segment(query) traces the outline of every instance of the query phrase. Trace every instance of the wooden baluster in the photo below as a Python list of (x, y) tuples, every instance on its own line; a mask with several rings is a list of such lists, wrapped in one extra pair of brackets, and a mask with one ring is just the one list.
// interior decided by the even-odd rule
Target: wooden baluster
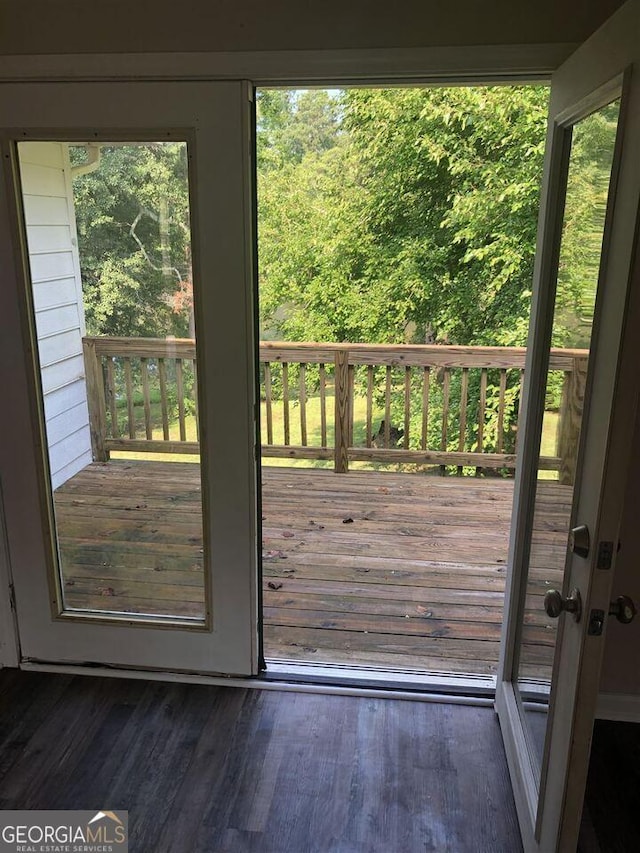
[[(487, 378), (487, 369), (482, 367), (480, 381), (479, 403), (478, 412), (477, 450), (478, 454), (483, 452), (485, 418), (486, 408)], [(482, 474), (483, 468), (478, 466), (476, 469), (476, 475)]]
[(403, 445), (405, 449), (409, 448), (410, 421), (411, 409), (411, 368), (407, 366), (405, 369), (404, 405), (404, 428)]
[(273, 407), (271, 387), (271, 366), (268, 361), (264, 361), (262, 366), (264, 370), (264, 405), (267, 423), (267, 444), (273, 444)]
[(497, 432), (497, 442), (496, 447), (498, 453), (502, 453), (504, 444), (504, 413), (505, 405), (506, 383), (507, 378), (506, 369), (500, 369), (499, 398), (498, 409)]
[(90, 430), (93, 457), (96, 462), (105, 462), (109, 460), (109, 452), (105, 447), (106, 435), (106, 413), (104, 379), (100, 359), (96, 352), (95, 342), (84, 339), (83, 344), (87, 397), (89, 413)]
[(390, 365), (386, 365), (385, 384), (385, 408), (384, 431), (384, 447), (389, 449), (390, 445), (391, 408), (391, 391), (392, 369)]
[(199, 443), (200, 438), (199, 421), (199, 410), (198, 389), (197, 368), (197, 364), (195, 359), (192, 360), (193, 380), (193, 388), (194, 410), (196, 433), (196, 439)]
[(162, 420), (163, 438), (166, 441), (170, 440), (167, 395), (167, 383), (166, 364), (164, 358), (158, 358), (158, 365), (160, 393), (161, 411)]
[(575, 357), (573, 361), (573, 369), (565, 372), (564, 377), (561, 407), (558, 427), (557, 454), (560, 458), (559, 482), (566, 485), (572, 485), (575, 479), (578, 451), (588, 367), (588, 357)]
[(373, 402), (374, 369), (373, 365), (367, 365), (367, 387), (366, 410), (366, 445), (369, 449), (372, 445), (372, 424)]
[[(449, 409), (450, 387), (450, 368), (445, 366), (443, 380), (443, 407), (442, 416), (441, 439), (441, 450), (447, 452), (447, 439), (448, 431)], [(442, 475), (446, 474), (446, 465), (440, 465), (440, 472)]]
[[(460, 413), (459, 432), (459, 442), (458, 446), (459, 452), (464, 452), (465, 448), (467, 417), (468, 389), (468, 368), (463, 368), (462, 372), (461, 385)], [(457, 475), (461, 476), (463, 472), (463, 466), (457, 466)]]
[(302, 446), (307, 446), (307, 431), (306, 408), (306, 365), (302, 362), (299, 367), (299, 395), (300, 417), (301, 443)]
[(319, 382), (320, 404), (321, 434), (321, 446), (326, 449), (327, 446), (327, 423), (326, 400), (326, 376), (325, 365), (321, 363), (319, 366)]
[(267, 437), (267, 445), (273, 445), (273, 420), (272, 397), (272, 385), (270, 364), (266, 361), (263, 366), (264, 368), (264, 383), (265, 403), (266, 415)]
[(517, 452), (520, 434), (520, 415), (522, 404), (523, 396), (524, 374), (524, 370), (520, 370), (519, 373), (518, 400), (518, 419), (515, 426), (516, 432), (514, 447), (514, 452)]
[(422, 424), (421, 447), (425, 452), (428, 448), (428, 427), (429, 405), (430, 377), (430, 368), (426, 366), (423, 370), (422, 401)]
[(120, 435), (118, 423), (117, 404), (117, 400), (114, 375), (114, 359), (110, 356), (106, 358), (107, 376), (107, 390), (109, 401), (111, 428), (111, 436), (117, 439)]
[(347, 473), (349, 458), (348, 451), (348, 445), (349, 425), (348, 420), (349, 354), (348, 349), (335, 350), (334, 362), (335, 366), (334, 372), (335, 392), (335, 431), (334, 454), (334, 467), (335, 473)]
[(148, 358), (140, 358), (141, 368), (141, 376), (143, 396), (143, 400), (145, 427), (146, 436), (147, 440), (153, 440), (150, 400), (149, 380), (148, 369)]
[(136, 438), (136, 415), (133, 403), (133, 381), (131, 378), (131, 358), (125, 358), (124, 363), (124, 380), (125, 392), (127, 396), (127, 426), (129, 429), (129, 438)]
[(289, 397), (288, 370), (288, 363), (284, 362), (282, 365), (282, 379), (283, 401), (283, 415), (284, 437), (284, 446), (290, 446), (290, 420)]
[(176, 358), (176, 389), (178, 410), (179, 430), (180, 441), (186, 441), (186, 428), (185, 413), (184, 390), (183, 363), (182, 358)]
[(355, 378), (355, 369), (353, 365), (349, 365), (348, 372), (348, 412), (349, 434), (349, 447), (353, 447), (354, 443), (354, 400)]

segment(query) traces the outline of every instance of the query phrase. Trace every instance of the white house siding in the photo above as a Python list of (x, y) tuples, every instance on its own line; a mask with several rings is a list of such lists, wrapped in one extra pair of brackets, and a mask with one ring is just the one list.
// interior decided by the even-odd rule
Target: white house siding
[(68, 149), (67, 144), (50, 142), (28, 142), (18, 145), (39, 354), (52, 485), (55, 489), (92, 461), (82, 346), (82, 336), (85, 330), (79, 262)]

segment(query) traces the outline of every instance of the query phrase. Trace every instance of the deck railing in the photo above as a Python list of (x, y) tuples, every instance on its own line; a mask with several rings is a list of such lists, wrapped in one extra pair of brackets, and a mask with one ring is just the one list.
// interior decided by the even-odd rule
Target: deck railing
[[(347, 472), (350, 462), (401, 463), (483, 469), (514, 469), (517, 419), (525, 360), (525, 348), (411, 345), (334, 344), (262, 342), (259, 351), (263, 434), (262, 455), (268, 457), (333, 461), (335, 472)], [(197, 363), (194, 340), (186, 339), (91, 337), (83, 339), (93, 451), (96, 460), (108, 460), (110, 451), (197, 453), (198, 445)], [(572, 482), (586, 376), (587, 351), (553, 349), (549, 369), (557, 374), (557, 393), (560, 401), (555, 452), (540, 458), (541, 468), (558, 471), (561, 482)]]

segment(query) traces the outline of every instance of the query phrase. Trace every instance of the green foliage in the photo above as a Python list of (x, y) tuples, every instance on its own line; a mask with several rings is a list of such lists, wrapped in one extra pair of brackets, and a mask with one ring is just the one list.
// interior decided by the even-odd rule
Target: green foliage
[[(286, 93), (261, 91), (259, 104), (266, 100), (270, 126), (278, 125), (278, 133), (268, 132), (262, 140), (259, 180), (259, 246), (262, 324), (286, 339), (391, 342), (435, 340), (456, 343), (524, 344), (526, 338), (548, 94), (546, 87), (449, 88), (445, 89), (348, 90), (333, 97), (334, 123), (322, 126), (333, 130), (332, 145), (324, 132), (322, 148), (310, 146), (292, 158), (280, 142), (311, 117), (296, 110), (297, 101)], [(286, 105), (276, 122), (272, 114), (278, 103)]]
[(321, 153), (333, 147), (340, 132), (338, 102), (330, 93), (324, 90), (299, 91), (267, 89), (260, 92), (257, 113), (257, 145), (258, 167), (261, 172), (279, 168), (288, 163), (299, 163), (308, 152)]
[[(259, 237), (261, 327), (267, 336), (292, 340), (350, 342), (436, 342), (481, 345), (522, 345), (526, 344), (545, 133), (548, 90), (545, 86), (431, 89), (351, 90), (324, 97), (323, 106), (332, 110), (333, 122), (322, 121), (322, 146), (311, 144), (321, 133), (299, 127), (318, 115), (297, 109), (305, 97), (279, 91), (260, 91), (259, 116)], [(506, 395), (506, 418), (500, 444), (506, 453), (514, 450), (519, 381), (510, 375)], [(496, 451), (499, 378), (489, 375), (484, 450)], [(442, 378), (432, 382), (428, 447), (441, 448)], [(453, 374), (450, 391), (451, 420), (447, 432), (447, 449), (459, 448), (460, 376)], [(421, 435), (419, 388), (412, 391), (412, 447)], [(468, 423), (477, 423), (478, 378), (470, 377)], [(404, 423), (404, 397), (400, 388), (392, 394), (392, 411), (395, 424)], [(463, 449), (476, 449), (476, 432), (468, 428)], [(292, 154), (291, 138), (308, 140)], [(377, 389), (376, 403), (381, 406), (383, 392)]]
[[(186, 145), (182, 143), (150, 143), (145, 145), (102, 146), (99, 169), (74, 179), (74, 195), (86, 321), (89, 334), (138, 336), (187, 335), (189, 326), (189, 306), (175, 304), (176, 291), (191, 282), (191, 260)], [(85, 154), (78, 148), (71, 148), (72, 163), (81, 164)]]
[(562, 238), (559, 262), (558, 283), (554, 321), (553, 342), (554, 346), (588, 348), (590, 343), (607, 201), (620, 102), (616, 101), (581, 120), (574, 128), (568, 174)]

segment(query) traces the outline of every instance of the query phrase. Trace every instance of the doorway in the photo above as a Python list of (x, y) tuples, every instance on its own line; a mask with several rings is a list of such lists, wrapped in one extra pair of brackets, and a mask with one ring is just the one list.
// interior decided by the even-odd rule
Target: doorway
[[(360, 672), (381, 671), (491, 683), (497, 670), (518, 433), (548, 101), (548, 86), (497, 86), (462, 88), (257, 90), (257, 137), (264, 630), (265, 656), (272, 666), (331, 665)], [(561, 507), (570, 507), (572, 412), (580, 408), (587, 351), (564, 345), (580, 316), (584, 287), (563, 288), (565, 341), (553, 350), (541, 451), (545, 536), (549, 551), (563, 553), (566, 539)], [(533, 672), (551, 666), (553, 627), (540, 606), (541, 596), (559, 580), (544, 558), (537, 571), (535, 592), (527, 611), (527, 651)]]

